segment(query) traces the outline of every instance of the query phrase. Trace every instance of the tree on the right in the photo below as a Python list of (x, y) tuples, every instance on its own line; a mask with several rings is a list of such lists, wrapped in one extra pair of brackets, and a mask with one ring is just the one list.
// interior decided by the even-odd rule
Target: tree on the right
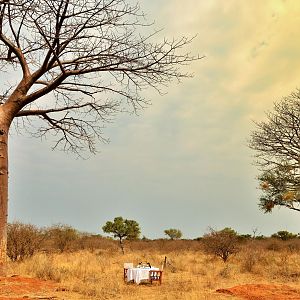
[(265, 212), (272, 212), (274, 207), (285, 207), (293, 210), (300, 211), (300, 90), (297, 90), (286, 97), (275, 103), (272, 111), (266, 113), (266, 121), (255, 122), (256, 128), (252, 131), (249, 143), (249, 147), (255, 151), (255, 164), (259, 167), (260, 173), (258, 178), (262, 194), (259, 201), (260, 208)]

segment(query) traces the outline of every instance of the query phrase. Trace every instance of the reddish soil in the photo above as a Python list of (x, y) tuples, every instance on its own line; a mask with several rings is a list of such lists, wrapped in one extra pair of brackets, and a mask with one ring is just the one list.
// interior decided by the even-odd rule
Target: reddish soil
[(245, 285), (241, 285), (226, 289), (221, 289), (217, 290), (217, 292), (239, 297), (242, 299), (253, 300), (296, 300), (296, 299), (300, 300), (300, 289), (296, 289), (285, 285), (280, 285), (258, 284), (247, 284)]
[[(36, 300), (41, 299), (45, 300), (58, 299), (55, 295), (59, 285), (51, 281), (47, 281), (31, 278), (26, 278), (18, 276), (13, 276), (11, 277), (0, 277), (0, 300)], [(217, 292), (249, 300), (300, 300), (300, 289), (296, 289), (286, 285), (253, 284), (247, 284), (225, 289), (219, 289)]]
[(10, 277), (0, 277), (0, 300), (21, 300), (28, 299), (26, 300), (43, 299), (54, 299), (51, 295), (55, 292), (57, 288), (57, 284), (53, 282), (49, 281), (45, 281), (37, 279), (20, 277), (18, 276), (14, 276)]

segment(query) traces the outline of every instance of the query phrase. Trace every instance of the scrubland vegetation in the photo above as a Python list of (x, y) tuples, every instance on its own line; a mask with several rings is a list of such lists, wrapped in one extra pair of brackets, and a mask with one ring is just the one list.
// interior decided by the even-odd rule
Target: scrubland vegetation
[[(238, 236), (241, 238), (235, 240), (234, 250), (225, 262), (218, 256), (207, 250), (205, 236), (196, 240), (174, 240), (166, 239), (150, 240), (146, 239), (138, 240), (125, 240), (124, 245), (125, 253), (123, 255), (118, 242), (112, 239), (99, 236), (77, 233), (76, 238), (69, 239), (61, 252), (59, 240), (54, 238), (52, 229), (52, 235), (46, 230), (42, 235), (37, 251), (20, 259), (11, 260), (9, 264), (9, 273), (56, 281), (69, 299), (228, 299), (228, 296), (216, 292), (217, 289), (229, 287), (241, 284), (260, 283), (287, 284), (291, 286), (300, 288), (300, 239), (294, 236), (285, 240), (279, 237), (265, 238), (252, 238), (248, 236)], [(141, 261), (149, 261), (153, 266), (162, 267), (165, 257), (167, 257), (167, 264), (164, 269), (162, 285), (154, 284), (126, 284), (123, 280), (123, 263), (130, 262), (136, 264)], [(67, 229), (70, 234), (69, 227), (60, 226), (59, 229)], [(228, 234), (229, 230), (227, 228), (224, 233)]]

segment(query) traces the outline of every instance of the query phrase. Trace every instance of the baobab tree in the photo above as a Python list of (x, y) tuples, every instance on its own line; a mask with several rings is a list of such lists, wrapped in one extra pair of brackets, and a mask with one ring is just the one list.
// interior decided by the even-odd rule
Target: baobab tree
[[(177, 40), (164, 40), (160, 43), (153, 42), (154, 33), (144, 36), (138, 31), (148, 25), (138, 5), (126, 0), (1, 0), (0, 5), (0, 69), (2, 80), (0, 95), (1, 100), (0, 109), (0, 265), (3, 273), (6, 256), (6, 241), (8, 185), (8, 136), (12, 123), (19, 129), (32, 125), (36, 128), (32, 134), (37, 137), (52, 136), (55, 140), (53, 147), (78, 154), (86, 148), (94, 154), (95, 150), (95, 140), (103, 138), (101, 131), (104, 122), (111, 119), (115, 113), (125, 110), (123, 104), (129, 105), (134, 111), (148, 102), (139, 93), (146, 87), (151, 87), (159, 90), (173, 79), (179, 80), (190, 75), (182, 72), (179, 67), (200, 58), (185, 54), (180, 50), (192, 41), (184, 37)], [(38, 122), (32, 123), (35, 118)]]

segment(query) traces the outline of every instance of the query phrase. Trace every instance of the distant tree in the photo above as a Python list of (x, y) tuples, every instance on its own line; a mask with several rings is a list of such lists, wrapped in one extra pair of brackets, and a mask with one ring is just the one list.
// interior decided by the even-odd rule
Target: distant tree
[(293, 210), (300, 211), (300, 117), (300, 90), (297, 90), (273, 105), (275, 109), (267, 114), (267, 120), (262, 122), (257, 122), (255, 131), (252, 132), (249, 147), (256, 152), (256, 163), (260, 169), (261, 173), (258, 178), (263, 193), (260, 199), (259, 206), (265, 212), (272, 212), (273, 207), (280, 206), (285, 207)]
[(165, 87), (173, 80), (179, 81), (191, 75), (180, 70), (180, 66), (186, 65), (198, 59), (181, 50), (193, 40), (185, 37), (170, 40), (164, 39), (159, 44), (154, 41), (155, 30), (147, 34), (143, 34), (143, 29), (150, 24), (146, 21), (138, 3), (128, 0), (0, 0), (0, 71), (1, 75), (0, 96), (0, 272), (4, 274), (7, 246), (8, 180), (8, 142), (11, 125), (19, 131), (23, 130), (35, 137), (51, 137), (55, 140), (53, 147), (80, 155), (85, 148), (95, 154), (97, 138), (105, 142), (102, 132), (105, 123), (110, 122), (118, 112), (135, 111), (149, 103), (142, 95), (141, 91), (149, 87), (160, 91), (161, 87)]
[(8, 257), (13, 261), (22, 260), (26, 258), (31, 257), (35, 252), (39, 250), (42, 240), (43, 242), (44, 236), (42, 230), (31, 224), (26, 224), (18, 222), (8, 223), (8, 233), (7, 253)]
[(230, 227), (225, 227), (225, 228), (219, 231), (219, 233), (226, 234), (233, 236), (238, 236), (238, 234), (235, 230)]
[(116, 217), (113, 222), (109, 221), (107, 221), (105, 225), (101, 229), (106, 233), (114, 234), (113, 235), (114, 237), (119, 239), (120, 248), (121, 248), (123, 254), (125, 253), (124, 250), (124, 246), (123, 241), (126, 239), (138, 239), (140, 235), (140, 229), (139, 225), (136, 221), (132, 220), (124, 219), (121, 217)]
[(46, 229), (47, 234), (49, 238), (53, 240), (55, 247), (56, 247), (61, 251), (59, 252), (64, 252), (71, 242), (75, 240), (79, 237), (78, 233), (75, 229), (68, 225), (64, 224), (56, 224)]
[(249, 240), (253, 238), (251, 234), (241, 234), (237, 236), (242, 240)]
[(176, 239), (180, 239), (182, 237), (182, 233), (179, 229), (175, 229), (171, 228), (171, 229), (164, 230), (164, 233), (172, 240)]
[(280, 231), (278, 231), (278, 232), (271, 235), (271, 237), (280, 239), (285, 241), (288, 240), (293, 239), (298, 237), (298, 235), (296, 234), (294, 234), (284, 230)]
[(238, 234), (232, 229), (227, 227), (222, 230), (218, 231), (211, 228), (209, 229), (209, 233), (205, 234), (201, 240), (207, 253), (212, 254), (221, 258), (225, 262), (227, 261), (230, 255), (234, 254), (238, 251), (238, 247), (239, 239)]
[(258, 237), (256, 236), (261, 236), (261, 234), (258, 229), (259, 228), (256, 227), (252, 228), (252, 238), (255, 239)]

